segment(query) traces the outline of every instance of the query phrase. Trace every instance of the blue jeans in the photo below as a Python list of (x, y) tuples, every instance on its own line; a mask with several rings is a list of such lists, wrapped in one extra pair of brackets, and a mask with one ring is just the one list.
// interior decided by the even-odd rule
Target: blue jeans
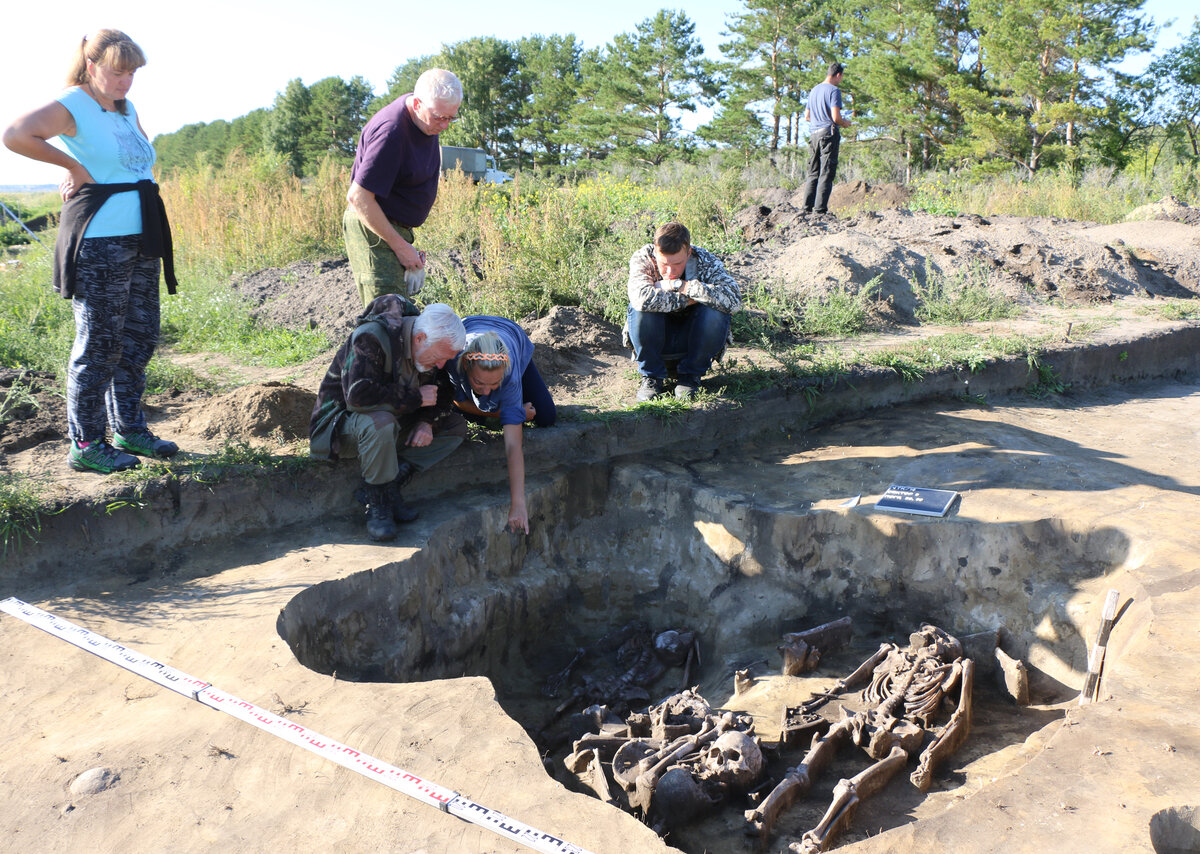
[(661, 379), (667, 378), (667, 371), (664, 358), (679, 358), (676, 375), (698, 379), (708, 372), (714, 359), (725, 347), (730, 324), (730, 316), (709, 306), (698, 303), (677, 312), (641, 312), (630, 307), (628, 311), (629, 332), (640, 374)]

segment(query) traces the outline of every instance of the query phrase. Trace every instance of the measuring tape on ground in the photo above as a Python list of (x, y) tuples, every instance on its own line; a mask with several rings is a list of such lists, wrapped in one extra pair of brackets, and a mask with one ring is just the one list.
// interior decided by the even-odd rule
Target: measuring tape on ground
[(0, 609), (48, 633), (161, 686), (236, 718), (415, 799), (532, 849), (547, 854), (592, 854), (586, 850), (470, 800), (455, 792), (327, 737), (221, 690), (206, 681), (186, 674), (116, 642), (15, 598), (0, 599)]

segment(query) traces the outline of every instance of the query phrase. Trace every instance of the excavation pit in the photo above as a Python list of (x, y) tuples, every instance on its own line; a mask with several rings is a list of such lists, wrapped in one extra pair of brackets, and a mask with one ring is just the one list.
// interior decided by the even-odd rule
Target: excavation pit
[[(566, 715), (554, 715), (571, 688), (549, 699), (541, 690), (577, 653), (635, 619), (657, 631), (673, 628), (696, 632), (704, 663), (688, 677), (713, 706), (747, 712), (764, 742), (778, 739), (781, 712), (848, 673), (885, 640), (903, 644), (921, 623), (933, 623), (960, 637), (998, 631), (1003, 650), (1029, 665), (1032, 704), (1020, 709), (997, 688), (991, 660), (977, 661), (975, 722), (968, 743), (936, 775), (932, 793), (921, 794), (901, 775), (862, 809), (840, 844), (936, 813), (1025, 763), (1023, 745), (1060, 720), (1084, 683), (1095, 595), (1121, 567), (1129, 548), (1126, 536), (1113, 528), (1078, 528), (1056, 519), (988, 524), (958, 515), (934, 520), (886, 514), (865, 506), (818, 511), (709, 482), (693, 465), (631, 463), (581, 468), (557, 480), (538, 497), (535, 537), (507, 535), (496, 509), (467, 514), (440, 527), (413, 557), (310, 587), (293, 598), (280, 614), (277, 627), (301, 663), (320, 673), (364, 682), (412, 682), (472, 675), (488, 676), (504, 709), (557, 761), (568, 751)], [(851, 647), (824, 660), (818, 672), (802, 677), (780, 676), (780, 637), (845, 615), (856, 629)], [(843, 752), (807, 797), (780, 820), (771, 843), (787, 843), (820, 821), (835, 782), (863, 770), (871, 761), (856, 747)], [(741, 800), (668, 837), (669, 843), (689, 852), (745, 851)], [(682, 688), (683, 669), (675, 666), (645, 692), (654, 702)], [(574, 673), (619, 674), (622, 664), (592, 655)], [(770, 760), (775, 779), (804, 755), (797, 747)], [(750, 689), (734, 697), (733, 674), (747, 668), (756, 678)], [(552, 760), (548, 768), (568, 786), (575, 780)]]

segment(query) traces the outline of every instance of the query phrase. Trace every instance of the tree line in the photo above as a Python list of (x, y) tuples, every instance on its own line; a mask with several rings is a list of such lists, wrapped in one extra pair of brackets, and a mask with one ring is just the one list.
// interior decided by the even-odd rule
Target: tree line
[[(1155, 59), (1143, 74), (1121, 72), (1125, 60), (1153, 49), (1155, 32), (1139, 0), (745, 0), (728, 17), (723, 61), (709, 60), (686, 13), (663, 9), (600, 48), (585, 49), (574, 35), (534, 35), (513, 41), (476, 36), (397, 66), (380, 97), (363, 78), (326, 78), (309, 86), (291, 79), (272, 105), (228, 122), (189, 125), (155, 139), (161, 169), (168, 171), (205, 162), (220, 164), (233, 149), (279, 157), (299, 176), (313, 174), (325, 157), (350, 162), (363, 124), (378, 109), (411, 89), (422, 70), (439, 65), (457, 72), (465, 88), (459, 121), (441, 136), (444, 144), (485, 148), (507, 169), (557, 172), (594, 166), (603, 161), (649, 166), (715, 149), (734, 162), (797, 152), (803, 145), (806, 96), (835, 59), (846, 65), (843, 94), (859, 142), (900, 178), (931, 169), (1017, 170), (1028, 177), (1045, 168), (1099, 164), (1119, 168), (1167, 154), (1181, 161), (1200, 164), (1200, 18), (1182, 44)], [(690, 132), (681, 116), (711, 106), (712, 119)]]

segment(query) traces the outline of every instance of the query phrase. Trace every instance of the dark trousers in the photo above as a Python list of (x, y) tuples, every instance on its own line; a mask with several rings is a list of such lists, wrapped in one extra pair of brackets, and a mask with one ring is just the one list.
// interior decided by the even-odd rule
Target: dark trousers
[(804, 194), (805, 202), (804, 207), (806, 212), (826, 213), (828, 202), (835, 176), (838, 160), (840, 137), (837, 126), (832, 125), (813, 133), (810, 138), (811, 152)]
[(556, 421), (556, 407), (546, 384), (532, 359), (522, 376), (522, 401), (531, 403), (534, 407), (536, 414), (533, 422), (536, 426), (543, 427), (553, 426)]

